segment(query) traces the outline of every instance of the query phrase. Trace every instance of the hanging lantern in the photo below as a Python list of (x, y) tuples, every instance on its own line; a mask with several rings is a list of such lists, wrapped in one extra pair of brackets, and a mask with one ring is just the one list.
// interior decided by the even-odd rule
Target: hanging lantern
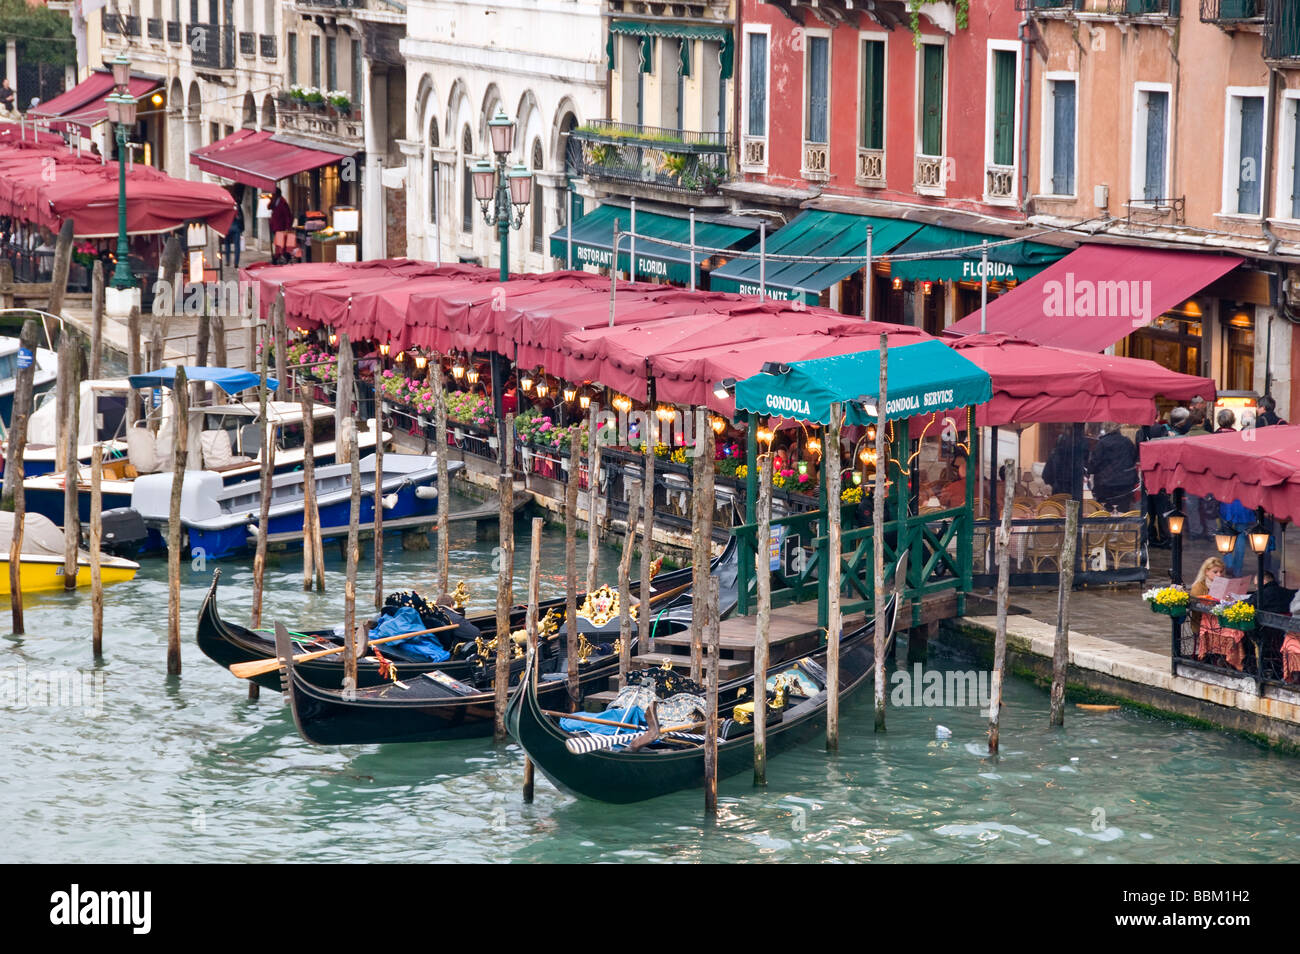
[(631, 410), (632, 402), (626, 395), (616, 395), (612, 401), (612, 405), (620, 412), (625, 414)]
[(337, 344), (337, 334), (333, 333), (329, 333), (328, 340), (330, 346), (334, 348)]
[(760, 426), (756, 432), (756, 437), (759, 442), (769, 445), (773, 442), (775, 434), (773, 430), (769, 428)]
[(405, 353), (404, 351), (399, 351), (394, 360), (397, 362), (401, 362)]
[(414, 360), (417, 370), (423, 371), (427, 368), (428, 360), (427, 356), (421, 353), (416, 353), (414, 356)]
[(822, 445), (820, 439), (813, 437), (806, 442), (806, 450), (808, 453), (820, 456), (822, 452)]
[(582, 410), (587, 410), (590, 408), (591, 400), (591, 396), (584, 394), (579, 397), (579, 405)]
[(862, 474), (855, 470), (852, 474), (852, 481), (855, 486), (860, 486), (862, 482)]
[(676, 410), (672, 406), (664, 405), (659, 405), (656, 409), (656, 415), (660, 421), (667, 423), (673, 421), (676, 415)]
[(526, 373), (520, 380), (520, 386), (525, 393), (531, 391), (534, 381), (532, 375)]
[(471, 386), (477, 384), (480, 379), (480, 373), (477, 368), (471, 367), (466, 374), (466, 380)]
[(549, 388), (544, 379), (537, 383), (536, 388), (536, 394), (539, 399), (544, 399), (549, 392)]
[(715, 434), (720, 435), (723, 433), (726, 427), (726, 422), (724, 418), (716, 416), (710, 418), (710, 425)]
[(1234, 549), (1236, 544), (1237, 534), (1235, 530), (1225, 524), (1215, 535), (1216, 548), (1219, 553), (1226, 554), (1231, 553)]
[(389, 344), (385, 342), (380, 344), (378, 349), (382, 357), (387, 357), (390, 350)]
[(892, 281), (892, 287), (894, 291), (901, 291), (903, 287), (903, 283), (902, 278), (896, 277)]
[(575, 400), (577, 393), (576, 387), (568, 386), (563, 389), (563, 397), (565, 402), (570, 404)]
[(932, 291), (933, 286), (933, 282), (929, 281), (924, 281), (922, 284), (922, 290), (924, 295), (930, 295)]
[(808, 465), (806, 461), (798, 461), (798, 473), (801, 475), (806, 475), (808, 472)]
[(868, 424), (866, 432), (866, 436), (867, 440), (874, 443), (876, 439), (876, 426), (873, 424)]
[(464, 363), (458, 356), (453, 362), (451, 369), (453, 377), (458, 381), (462, 379), (465, 373), (465, 368)]

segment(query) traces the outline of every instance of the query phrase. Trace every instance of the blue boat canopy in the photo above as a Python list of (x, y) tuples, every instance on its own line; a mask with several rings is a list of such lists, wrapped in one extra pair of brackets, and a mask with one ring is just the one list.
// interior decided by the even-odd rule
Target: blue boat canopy
[[(249, 371), (231, 368), (196, 366), (184, 366), (186, 380), (191, 382), (213, 383), (228, 394), (234, 394), (258, 386), (260, 382), (260, 375)], [(155, 371), (129, 376), (129, 383), (134, 388), (172, 387), (175, 381), (176, 367), (166, 367)], [(269, 390), (277, 390), (278, 382), (273, 378), (268, 377), (267, 384)]]
[[(845, 425), (864, 425), (878, 420), (880, 351), (870, 350), (856, 353), (779, 365), (777, 373), (759, 373), (737, 383), (735, 394), (737, 410), (828, 425), (831, 403), (845, 404)], [(989, 402), (992, 396), (991, 375), (939, 340), (930, 340), (888, 349), (887, 407), (883, 418), (891, 420)]]

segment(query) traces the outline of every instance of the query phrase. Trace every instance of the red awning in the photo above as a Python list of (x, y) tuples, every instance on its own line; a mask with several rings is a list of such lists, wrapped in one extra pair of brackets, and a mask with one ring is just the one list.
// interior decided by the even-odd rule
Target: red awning
[[(53, 119), (76, 120), (72, 122), (51, 123), (51, 129), (55, 131), (74, 131), (85, 137), (91, 136), (91, 127), (107, 120), (107, 96), (115, 90), (112, 73), (95, 71), (85, 80), (51, 100), (39, 105), (28, 112), (28, 117), (32, 119)], [(160, 87), (160, 79), (131, 75), (128, 84), (129, 94), (138, 101)]]
[[(132, 234), (152, 234), (172, 231), (192, 220), (202, 220), (224, 236), (234, 218), (235, 202), (228, 192), (219, 185), (177, 180), (153, 168), (137, 165), (128, 174), (126, 188), (127, 231)], [(28, 219), (57, 231), (65, 219), (73, 218), (77, 237), (110, 237), (118, 234), (119, 171), (115, 165), (65, 168), (61, 164), (54, 180), (37, 183), (34, 213)]]
[(1213, 495), (1216, 500), (1227, 502), (1235, 500), (1250, 508), (1262, 507), (1275, 517), (1294, 522), (1300, 519), (1300, 425), (1276, 425), (1235, 432), (1144, 441), (1140, 446), (1140, 465), (1143, 481), (1149, 493), (1183, 488), (1188, 494), (1199, 496)]
[(271, 131), (254, 131), (245, 129), (191, 152), (191, 163), (204, 171), (220, 177), (268, 191), (273, 190), (277, 182), (301, 172), (338, 162), (345, 158), (343, 154), (303, 147), (277, 139)]
[(1151, 424), (1156, 418), (1156, 397), (1185, 402), (1198, 395), (1212, 403), (1217, 390), (1211, 379), (1177, 373), (1148, 360), (1121, 357), (1042, 346), (1002, 334), (972, 335), (952, 343), (954, 348), (992, 376), (993, 400), (976, 408), (976, 423), (980, 426), (998, 426), (1020, 423), (1102, 422), (1111, 421), (1134, 424)]
[[(1179, 304), (1244, 261), (1234, 256), (1104, 245), (1089, 245), (1080, 247), (1024, 283), (988, 304), (986, 328), (1039, 344), (1090, 352), (1102, 351)], [(980, 333), (981, 319), (978, 310), (947, 329), (945, 334), (962, 336)]]

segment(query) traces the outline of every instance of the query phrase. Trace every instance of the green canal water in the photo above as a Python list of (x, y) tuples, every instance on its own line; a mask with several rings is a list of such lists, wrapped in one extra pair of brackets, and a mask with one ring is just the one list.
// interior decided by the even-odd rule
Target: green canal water
[[(1012, 679), (1007, 692), (1001, 759), (985, 753), (985, 721), (976, 708), (892, 708), (886, 734), (874, 735), (868, 689), (843, 711), (841, 750), (829, 757), (817, 741), (773, 759), (767, 790), (754, 789), (748, 774), (722, 780), (717, 824), (705, 825), (698, 790), (630, 806), (610, 806), (571, 798), (540, 779), (534, 805), (521, 804), (523, 756), (517, 745), (475, 740), (436, 744), (317, 748), (301, 740), (276, 693), (248, 702), (244, 684), (201, 655), (193, 641), (194, 621), (211, 572), (187, 571), (183, 593), (184, 673), (177, 681), (165, 677), (166, 563), (151, 560), (133, 582), (106, 590), (105, 658), (96, 667), (91, 658), (88, 592), (28, 597), (26, 637), (0, 636), (4, 756), (0, 809), (7, 821), (0, 862), (388, 862), (809, 861), (831, 860), (922, 861), (1247, 862), (1300, 860), (1300, 759), (1273, 753), (1238, 738), (1131, 711), (1089, 714), (1070, 706), (1065, 731), (1048, 731), (1046, 692)], [(301, 625), (334, 623), (342, 615), (342, 563), (331, 547), (327, 594), (304, 594), (297, 554), (268, 569), (267, 617)], [(16, 705), (12, 688), (71, 671), (102, 673), (102, 698), (90, 692), (81, 706)], [(494, 607), (492, 546), (463, 531), (452, 540), (453, 579), (467, 578), (480, 611)], [(394, 540), (385, 551), (386, 586), (432, 592), (432, 552), (404, 553)], [(246, 620), (252, 572), (244, 563), (223, 564), (221, 608), (228, 619)], [(561, 594), (562, 532), (552, 531), (543, 545), (543, 596)], [(940, 647), (931, 665), (966, 671), (974, 663)], [(604, 566), (613, 569), (618, 554), (607, 549)]]

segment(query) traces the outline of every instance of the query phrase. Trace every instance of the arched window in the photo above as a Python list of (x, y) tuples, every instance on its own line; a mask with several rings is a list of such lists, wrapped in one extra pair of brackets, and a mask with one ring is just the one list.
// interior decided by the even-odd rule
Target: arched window
[(432, 151), (439, 146), (439, 136), (436, 118), (430, 120), (426, 150), (428, 155), (428, 179), (429, 213), (430, 221), (436, 222), (438, 218), (438, 196), (437, 192), (439, 185), (439, 164)]
[(463, 130), (462, 147), (463, 181), (462, 186), (462, 232), (468, 235), (473, 233), (474, 199), (471, 166), (471, 160), (473, 148), (471, 131), (467, 125)]
[(539, 253), (543, 252), (545, 247), (544, 224), (544, 204), (543, 190), (539, 177), (543, 164), (543, 153), (540, 140), (535, 139), (532, 148), (531, 165), (533, 172), (533, 182), (530, 208), (532, 243), (532, 251)]

